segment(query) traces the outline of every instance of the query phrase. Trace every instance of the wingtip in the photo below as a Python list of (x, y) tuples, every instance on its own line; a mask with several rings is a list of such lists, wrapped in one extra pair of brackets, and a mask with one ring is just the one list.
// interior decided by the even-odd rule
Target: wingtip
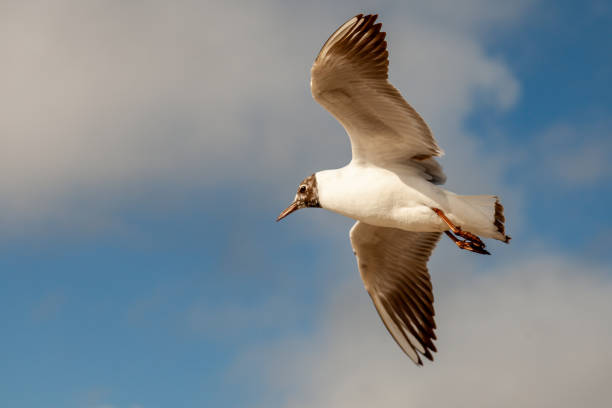
[(347, 21), (351, 21), (352, 19), (365, 20), (368, 22), (372, 23), (377, 20), (379, 16), (376, 12), (376, 14), (369, 14), (359, 13)]

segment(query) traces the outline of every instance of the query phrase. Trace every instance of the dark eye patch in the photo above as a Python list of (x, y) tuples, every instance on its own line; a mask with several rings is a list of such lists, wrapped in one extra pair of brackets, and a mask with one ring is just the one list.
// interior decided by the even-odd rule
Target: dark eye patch
[(305, 185), (301, 185), (303, 186), (300, 186), (299, 191), (299, 193), (303, 193), (302, 194), (306, 192), (306, 188), (307, 189)]

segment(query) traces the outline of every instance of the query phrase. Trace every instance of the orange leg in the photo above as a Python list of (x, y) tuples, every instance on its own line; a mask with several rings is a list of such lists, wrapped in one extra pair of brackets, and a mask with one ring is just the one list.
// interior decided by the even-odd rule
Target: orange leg
[(448, 231), (444, 231), (455, 243), (460, 248), (483, 254), (489, 254), (489, 252), (484, 249), (486, 245), (484, 243), (479, 237), (467, 231), (463, 231), (460, 226), (455, 226), (448, 218), (443, 211), (437, 208), (431, 208), (448, 226), (453, 233), (465, 239), (461, 241)]
[(491, 255), (488, 251), (482, 247), (479, 246), (472, 242), (461, 240), (456, 237), (449, 231), (444, 231), (447, 236), (460, 248), (466, 250), (477, 253), (482, 254)]
[(443, 211), (437, 208), (431, 208), (449, 227), (453, 233), (467, 240), (472, 242), (477, 245), (484, 248), (486, 246), (479, 237), (467, 231), (463, 231), (460, 226), (455, 226), (448, 218)]

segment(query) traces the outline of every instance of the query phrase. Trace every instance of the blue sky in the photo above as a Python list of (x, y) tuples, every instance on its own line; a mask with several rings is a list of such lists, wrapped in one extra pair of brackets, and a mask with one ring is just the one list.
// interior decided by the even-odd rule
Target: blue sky
[[(106, 2), (4, 3), (0, 45), (6, 60), (1, 72), (0, 173), (0, 319), (3, 328), (0, 343), (0, 393), (4, 406), (112, 408), (186, 407), (421, 406), (517, 406), (604, 406), (611, 400), (612, 282), (608, 237), (612, 230), (612, 168), (611, 75), (612, 6), (607, 1), (521, 1), (343, 2), (262, 2)], [(419, 370), (399, 351), (380, 323), (360, 281), (348, 239), (349, 220), (318, 210), (301, 211), (277, 224), (273, 219), (289, 202), (299, 181), (316, 170), (343, 166), (351, 157), (347, 138), (339, 124), (309, 97), (309, 67), (322, 43), (336, 27), (357, 12), (378, 12), (388, 34), (391, 80), (428, 122), (447, 154), (442, 160), (450, 189), (464, 194), (497, 193), (505, 203), (511, 246), (491, 243), (493, 257), (475, 257), (442, 240), (431, 261), (439, 328), (436, 361)]]

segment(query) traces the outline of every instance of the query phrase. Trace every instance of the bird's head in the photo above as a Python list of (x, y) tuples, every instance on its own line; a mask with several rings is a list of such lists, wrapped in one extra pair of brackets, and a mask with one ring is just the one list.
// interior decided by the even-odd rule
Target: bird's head
[(313, 174), (306, 178), (299, 184), (296, 195), (293, 202), (277, 217), (276, 221), (279, 221), (295, 211), (303, 208), (310, 207), (319, 208), (321, 207), (319, 202), (317, 182), (315, 174)]

